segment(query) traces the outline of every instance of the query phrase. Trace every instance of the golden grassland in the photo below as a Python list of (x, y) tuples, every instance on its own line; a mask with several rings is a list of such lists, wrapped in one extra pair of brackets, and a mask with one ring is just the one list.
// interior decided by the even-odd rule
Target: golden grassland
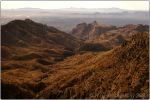
[(31, 59), (25, 59), (24, 60), (24, 55), (22, 60), (16, 59), (11, 58), (10, 60), (2, 60), (2, 71), (1, 75), (2, 79), (2, 98), (62, 98), (64, 99), (69, 98), (75, 98), (79, 99), (84, 98), (96, 99), (109, 98), (115, 99), (120, 98), (128, 99), (137, 98), (148, 98), (149, 90), (149, 71), (148, 64), (149, 60), (148, 53), (148, 43), (149, 45), (148, 33), (141, 33), (133, 36), (131, 40), (122, 44), (122, 45), (115, 48), (109, 51), (99, 52), (92, 52), (88, 51), (84, 52), (80, 52), (75, 55), (66, 58), (56, 63), (50, 63), (50, 58), (46, 58), (41, 60), (39, 56), (42, 56), (42, 54), (38, 53), (28, 55), (27, 53), (25, 57), (30, 58)]

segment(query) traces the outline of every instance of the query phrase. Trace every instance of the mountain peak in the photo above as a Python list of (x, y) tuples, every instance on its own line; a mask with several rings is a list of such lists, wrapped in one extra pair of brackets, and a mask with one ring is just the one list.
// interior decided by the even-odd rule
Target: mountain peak
[(30, 19), (26, 19), (23, 21), (28, 22), (34, 22)]
[(97, 21), (93, 21), (92, 25), (93, 24), (94, 25), (98, 25)]
[(84, 23), (81, 23), (77, 25), (78, 27), (87, 26), (87, 23), (83, 22)]
[(95, 37), (100, 35), (100, 34), (113, 29), (116, 28), (114, 26), (110, 26), (102, 24), (103, 23), (100, 24), (96, 21), (94, 21), (91, 23), (86, 24), (88, 23), (82, 23), (77, 25), (71, 32), (71, 35), (72, 33), (75, 37), (85, 40), (91, 39)]

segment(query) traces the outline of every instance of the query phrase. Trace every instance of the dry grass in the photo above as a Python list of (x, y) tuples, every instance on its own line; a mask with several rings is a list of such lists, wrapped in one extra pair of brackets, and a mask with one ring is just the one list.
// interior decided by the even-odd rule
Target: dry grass
[[(64, 61), (54, 65), (55, 67), (54, 71), (49, 73), (46, 81), (45, 79), (44, 81), (47, 85), (48, 83), (48, 87), (43, 90), (39, 93), (38, 92), (37, 98), (92, 98), (127, 98), (148, 98), (148, 43), (148, 35), (149, 34), (145, 33), (143, 34), (139, 34), (134, 37), (132, 41), (121, 47), (119, 47), (114, 50), (108, 52), (91, 54), (93, 53), (88, 53), (81, 55), (77, 55), (69, 58)], [(139, 47), (143, 47), (141, 48), (139, 50)]]
[[(132, 98), (148, 98), (148, 72), (148, 33), (141, 34), (135, 35), (131, 41), (123, 44), (123, 45), (116, 48), (112, 50), (104, 52), (89, 52), (80, 53), (70, 57), (68, 57), (63, 61), (57, 63), (48, 67), (49, 66), (42, 64), (44, 65), (38, 64), (42, 67), (44, 66), (48, 68), (44, 73), (40, 67), (32, 69), (25, 67), (21, 69), (19, 67), (16, 69), (11, 69), (7, 71), (2, 72), (2, 83), (6, 84), (10, 83), (14, 85), (18, 84), (20, 91), (24, 94), (24, 89), (32, 94), (30, 97), (26, 95), (26, 98), (64, 98), (62, 99), (71, 98), (92, 98), (96, 99), (105, 98), (125, 98), (123, 99)], [(37, 64), (37, 60), (27, 61), (28, 65), (32, 65), (35, 67)], [(24, 66), (25, 60), (17, 62)], [(9, 94), (13, 96), (10, 98), (17, 98), (16, 93), (15, 95)], [(10, 94), (9, 93), (1, 91), (4, 93)], [(14, 61), (11, 62), (14, 63)]]
[[(20, 38), (17, 34), (21, 31), (25, 35), (26, 31), (30, 27), (27, 33), (27, 37), (31, 35), (41, 36), (40, 33), (38, 34), (35, 32), (45, 32), (40, 30), (41, 24), (36, 23), (29, 20), (24, 21), (17, 21), (17, 25), (13, 27), (14, 21), (9, 25), (5, 26), (3, 30), (10, 29), (10, 33), (16, 32), (16, 38), (11, 37), (11, 35), (3, 35), (3, 40), (5, 36), (5, 40), (2, 41), (2, 70), (1, 74), (2, 94), (2, 98), (54, 98), (64, 98), (62, 99), (71, 98), (89, 98), (99, 99), (106, 98), (122, 98), (126, 99), (141, 98), (148, 98), (149, 91), (148, 78), (149, 73), (148, 68), (149, 57), (148, 56), (148, 46), (149, 42), (148, 33), (143, 33), (133, 36), (129, 42), (125, 42), (121, 45), (109, 51), (97, 52), (91, 52), (94, 50), (86, 51), (75, 51), (78, 53), (74, 54), (74, 50), (78, 48), (80, 44), (78, 40), (77, 42), (73, 37), (55, 29), (51, 27), (46, 27), (48, 31), (52, 31), (47, 35), (47, 39), (39, 37), (42, 41), (37, 41), (38, 39), (34, 37), (33, 41), (34, 40), (33, 44), (28, 45), (30, 38), (26, 38), (25, 43), (21, 42), (18, 46), (16, 40)], [(26, 25), (23, 24), (29, 22), (31, 23)], [(17, 28), (14, 32), (13, 28)], [(8, 41), (5, 41), (10, 38), (12, 38)], [(4, 33), (10, 34), (5, 31)], [(25, 28), (26, 30), (22, 30)]]

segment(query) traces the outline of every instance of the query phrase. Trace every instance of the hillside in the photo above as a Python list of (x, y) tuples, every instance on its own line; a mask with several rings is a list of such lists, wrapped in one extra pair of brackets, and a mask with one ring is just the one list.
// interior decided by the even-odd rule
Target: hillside
[(70, 57), (63, 61), (54, 65), (54, 70), (50, 71), (46, 78), (41, 81), (48, 85), (45, 89), (38, 93), (37, 97), (40, 98), (76, 98), (81, 99), (86, 98), (95, 99), (110, 98), (120, 98), (126, 99), (131, 98), (129, 99), (138, 98), (148, 98), (149, 90), (148, 86), (149, 88), (148, 75), (149, 75), (148, 66), (149, 59), (148, 56), (148, 46), (149, 42), (148, 37), (148, 33), (143, 33), (135, 35), (134, 35), (130, 41), (125, 43), (121, 46), (113, 50), (107, 52), (101, 53), (95, 53), (89, 52), (85, 54), (81, 54)]
[(2, 26), (1, 29), (1, 39), (2, 37), (1, 45), (1, 49), (2, 59), (1, 63), (2, 67), (1, 66), (2, 72), (1, 71), (2, 77), (2, 98), (31, 98), (33, 97), (32, 93), (29, 88), (27, 89), (23, 89), (29, 85), (27, 84), (35, 86), (39, 84), (37, 81), (40, 78), (48, 71), (52, 68), (52, 65), (64, 59), (69, 56), (74, 55), (75, 52), (81, 43), (81, 41), (68, 34), (57, 29), (56, 28), (45, 25), (38, 23), (35, 22), (29, 19), (25, 19), (27, 20), (16, 20), (12, 21), (7, 24)]
[[(12, 21), (7, 24), (2, 26), (2, 36), (3, 40), (2, 41), (2, 45), (6, 45), (21, 46), (38, 46), (38, 47), (42, 46), (46, 46), (51, 47), (51, 45), (55, 45), (59, 47), (73, 49), (77, 47), (79, 41), (75, 38), (70, 35), (66, 34), (66, 33), (56, 29), (56, 28), (45, 25), (38, 23), (31, 21), (33, 20), (27, 19), (25, 20), (16, 20)], [(73, 45), (75, 46), (72, 46)]]
[[(129, 99), (136, 98), (148, 98), (149, 89), (148, 74), (149, 76), (148, 65), (148, 43), (149, 45), (148, 37), (148, 33), (141, 33), (133, 36), (131, 40), (112, 50), (105, 52), (89, 52), (77, 54), (73, 56), (67, 58), (63, 61), (57, 63), (53, 65), (47, 70), (44, 73), (39, 70), (27, 70), (20, 68), (15, 69), (2, 72), (2, 97), (5, 98), (60, 98), (83, 98), (92, 98), (96, 99), (101, 98), (122, 98), (126, 99), (131, 98)], [(15, 87), (15, 92), (13, 92)]]
[[(14, 62), (19, 61), (26, 61), (27, 63), (32, 60), (36, 60), (35, 62), (42, 64), (45, 63), (48, 65), (64, 59), (64, 57), (66, 57), (74, 54), (74, 53), (79, 46), (81, 42), (81, 41), (66, 33), (58, 30), (56, 28), (47, 26), (39, 23), (33, 22), (32, 20), (28, 19), (24, 20), (16, 20), (12, 21), (7, 24), (2, 26), (1, 35), (2, 39), (1, 43), (2, 47), (2, 69), (4, 69), (11, 68), (9, 64), (12, 59), (12, 61), (13, 64), (17, 64)], [(20, 64), (17, 63), (18, 67)], [(45, 62), (49, 61), (48, 62), (48, 63)], [(8, 64), (7, 62), (8, 60)]]
[[(95, 30), (91, 32), (92, 38), (84, 41), (76, 38), (71, 35), (61, 31), (53, 27), (41, 24), (28, 19), (24, 20), (16, 20), (12, 21), (5, 25), (1, 26), (1, 35), (2, 39), (1, 44), (1, 52), (2, 56), (1, 63), (2, 67), (1, 76), (1, 91), (3, 99), (7, 98), (12, 99), (22, 99), (20, 98), (29, 99), (33, 98), (50, 99), (65, 99), (69, 98), (80, 99), (107, 99), (111, 98), (113, 99), (122, 98), (126, 99), (141, 98), (149, 98), (149, 66), (149, 58), (148, 54), (149, 48), (149, 40), (148, 27), (145, 25), (128, 25), (123, 27), (112, 29), (110, 29), (114, 26), (99, 25), (96, 21), (91, 24), (95, 27), (99, 27), (101, 28), (98, 32)], [(116, 46), (116, 42), (111, 42), (108, 48), (105, 43), (101, 43), (103, 39), (115, 40), (117, 39), (122, 40)], [(109, 27), (108, 30), (103, 27)], [(100, 30), (103, 33), (99, 34)], [(122, 39), (126, 39), (123, 42)]]

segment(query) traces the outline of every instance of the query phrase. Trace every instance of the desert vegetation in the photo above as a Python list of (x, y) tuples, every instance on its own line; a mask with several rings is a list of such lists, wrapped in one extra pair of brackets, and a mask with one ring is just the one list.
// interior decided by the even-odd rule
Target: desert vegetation
[(69, 33), (64, 32), (59, 30), (54, 27), (41, 24), (28, 19), (25, 20), (14, 20), (1, 27), (1, 35), (2, 39), (1, 44), (2, 45), (1, 50), (2, 54), (1, 65), (1, 87), (2, 99), (24, 99), (22, 98), (29, 99), (33, 98), (36, 99), (103, 99), (148, 99), (149, 97), (149, 42), (148, 25), (134, 25), (132, 24), (121, 27), (100, 24), (95, 21), (89, 24), (83, 23), (79, 24)]

